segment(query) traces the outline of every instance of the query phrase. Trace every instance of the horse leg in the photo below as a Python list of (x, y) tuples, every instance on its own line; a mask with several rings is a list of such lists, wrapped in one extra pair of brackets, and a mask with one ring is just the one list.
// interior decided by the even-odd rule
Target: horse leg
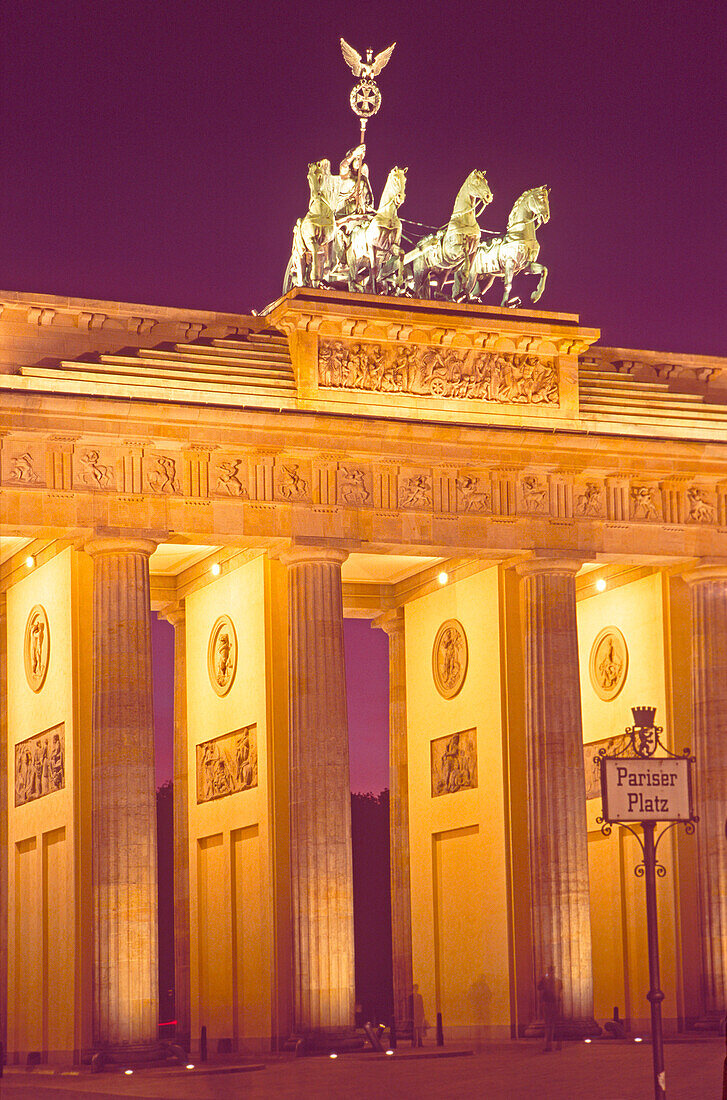
[(512, 284), (514, 273), (514, 268), (512, 265), (508, 265), (503, 269), (504, 291), (500, 306), (506, 306), (511, 294)]
[(485, 283), (480, 285), (479, 296), (480, 302), (492, 285), (495, 279), (495, 275), (491, 274)]
[(542, 295), (546, 282), (548, 271), (547, 267), (543, 265), (534, 262), (530, 264), (530, 272), (535, 275), (540, 275), (540, 279), (538, 284), (531, 296), (531, 301), (534, 303), (538, 301)]

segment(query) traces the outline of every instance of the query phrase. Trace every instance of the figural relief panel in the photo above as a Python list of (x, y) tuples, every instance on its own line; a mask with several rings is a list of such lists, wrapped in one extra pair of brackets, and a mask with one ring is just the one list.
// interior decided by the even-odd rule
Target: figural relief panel
[(687, 491), (688, 513), (688, 518), (690, 522), (699, 523), (714, 523), (716, 518), (716, 507), (710, 500), (708, 494), (701, 488), (692, 485)]
[(255, 724), (203, 743), (196, 746), (196, 768), (197, 804), (204, 803), (258, 786), (257, 736)]
[(211, 631), (208, 644), (208, 673), (211, 685), (216, 694), (220, 696), (226, 695), (230, 690), (234, 681), (237, 665), (238, 648), (235, 627), (229, 616), (223, 615), (216, 620)]
[(576, 516), (598, 518), (604, 514), (604, 491), (602, 485), (595, 481), (588, 481), (575, 495), (574, 512)]
[(449, 700), (459, 693), (465, 681), (468, 663), (468, 645), (464, 628), (458, 620), (450, 619), (442, 623), (435, 637), (432, 654), (432, 670), (435, 685), (440, 695)]
[(98, 448), (90, 446), (81, 446), (74, 454), (74, 482), (80, 488), (88, 488), (96, 490), (113, 490), (116, 486), (113, 458), (109, 452), (105, 452)]
[(489, 481), (484, 478), (462, 473), (456, 480), (459, 510), (466, 512), (488, 512), (492, 511), (491, 498), (491, 490)]
[(177, 460), (167, 455), (159, 455), (152, 454), (144, 456), (144, 463), (146, 488), (153, 493), (160, 494), (179, 494), (180, 488)]
[(358, 506), (372, 505), (371, 478), (363, 468), (352, 465), (338, 467), (337, 479), (338, 503), (342, 505)]
[(592, 685), (598, 697), (605, 701), (611, 701), (619, 694), (623, 687), (627, 676), (629, 655), (625, 638), (618, 628), (610, 626), (601, 630), (593, 642), (589, 660), (589, 672)]
[(470, 729), (431, 741), (431, 796), (435, 797), (467, 789), (478, 788), (476, 730)]
[(651, 486), (631, 486), (631, 518), (635, 520), (657, 520), (659, 516), (657, 488)]
[(399, 508), (422, 509), (431, 509), (433, 502), (433, 489), (432, 476), (428, 474), (420, 474), (416, 475), (400, 475), (398, 489)]
[(41, 487), (45, 485), (45, 473), (43, 457), (27, 448), (8, 455), (3, 455), (3, 480), (13, 486), (20, 486), (29, 488), (36, 487)]
[(303, 470), (298, 462), (290, 461), (283, 461), (275, 464), (275, 494), (277, 499), (284, 501), (301, 501), (310, 499), (310, 476), (307, 470)]
[(631, 736), (623, 733), (588, 744), (583, 745), (585, 774), (586, 799), (601, 798), (600, 764), (599, 759), (601, 749), (606, 748), (608, 756), (634, 756)]
[(32, 691), (36, 693), (40, 692), (45, 682), (49, 665), (50, 649), (50, 635), (47, 614), (42, 605), (35, 605), (30, 611), (26, 624), (24, 639), (24, 664), (26, 679)]
[(20, 806), (65, 787), (65, 751), (64, 724), (62, 723), (35, 737), (28, 738), (15, 746), (15, 807)]
[(533, 475), (526, 475), (522, 479), (520, 488), (524, 512), (532, 514), (541, 514), (548, 511), (548, 485), (544, 478)]
[(422, 396), (474, 399), (505, 404), (559, 404), (558, 374), (554, 361), (533, 355), (436, 347), (423, 345), (383, 345), (375, 343), (350, 343), (339, 340), (320, 339), (318, 353), (318, 382), (321, 387)]
[(242, 458), (230, 458), (218, 460), (211, 483), (214, 492), (226, 496), (247, 499), (249, 494), (246, 482), (246, 464)]

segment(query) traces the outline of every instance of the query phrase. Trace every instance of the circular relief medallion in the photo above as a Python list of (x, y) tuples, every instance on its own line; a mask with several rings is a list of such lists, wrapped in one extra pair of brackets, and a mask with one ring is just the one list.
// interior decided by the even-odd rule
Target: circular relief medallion
[(50, 635), (47, 615), (43, 605), (35, 605), (30, 611), (26, 625), (24, 640), (24, 662), (26, 677), (28, 683), (33, 692), (38, 693), (43, 687), (49, 666), (50, 646)]
[(609, 701), (615, 698), (623, 688), (628, 670), (628, 648), (623, 634), (615, 627), (606, 627), (599, 632), (592, 645), (589, 663), (590, 678), (595, 692), (602, 700)]
[(208, 646), (208, 671), (211, 684), (215, 692), (220, 696), (224, 696), (229, 692), (235, 677), (237, 662), (237, 640), (234, 626), (229, 616), (223, 615), (217, 619), (212, 628)]
[(468, 648), (466, 636), (463, 626), (458, 620), (451, 619), (444, 622), (440, 627), (435, 638), (432, 655), (432, 668), (434, 681), (438, 691), (446, 699), (452, 698), (461, 690), (466, 677), (468, 661)]

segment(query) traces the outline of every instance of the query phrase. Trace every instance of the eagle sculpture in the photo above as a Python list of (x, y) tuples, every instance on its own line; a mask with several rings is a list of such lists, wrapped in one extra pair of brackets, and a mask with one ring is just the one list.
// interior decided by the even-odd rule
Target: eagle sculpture
[(344, 59), (351, 69), (355, 77), (364, 82), (372, 82), (379, 74), (387, 64), (395, 47), (396, 42), (373, 58), (373, 51), (368, 48), (366, 62), (362, 59), (361, 55), (342, 38), (340, 40), (342, 52)]

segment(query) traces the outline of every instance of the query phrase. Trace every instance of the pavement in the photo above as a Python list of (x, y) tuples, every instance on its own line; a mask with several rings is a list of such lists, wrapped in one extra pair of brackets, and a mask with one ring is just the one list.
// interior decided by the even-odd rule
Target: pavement
[[(246, 1100), (411, 1100), (481, 1100), (650, 1100), (654, 1095), (650, 1044), (613, 1040), (566, 1043), (561, 1051), (543, 1052), (538, 1042), (526, 1040), (485, 1046), (473, 1052), (462, 1048), (425, 1047), (421, 1053), (402, 1046), (392, 1055), (359, 1052), (341, 1055), (334, 1061), (326, 1056), (297, 1059), (289, 1055), (234, 1065), (206, 1065), (190, 1070), (166, 1068), (137, 1069), (129, 1077), (118, 1071), (93, 1076), (85, 1070), (7, 1067), (0, 1083), (1, 1100), (66, 1100), (70, 1097), (188, 1100), (224, 1100), (237, 1097)], [(721, 1100), (722, 1078), (726, 1042), (720, 1037), (669, 1042), (664, 1049), (668, 1100)]]

